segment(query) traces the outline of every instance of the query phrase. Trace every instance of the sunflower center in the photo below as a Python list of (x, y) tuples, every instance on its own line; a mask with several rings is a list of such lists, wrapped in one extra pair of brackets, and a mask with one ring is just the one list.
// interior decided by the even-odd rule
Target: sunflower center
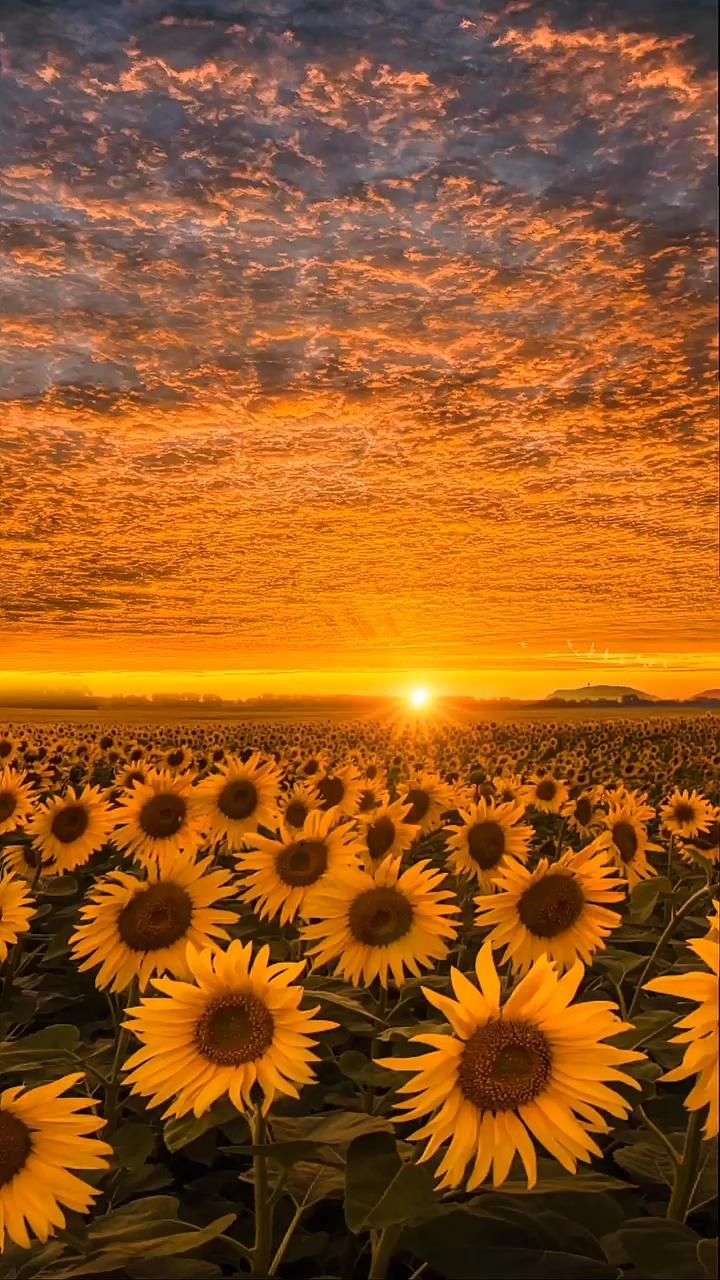
[(301, 800), (293, 800), (287, 807), (285, 815), (287, 823), (292, 827), (299, 828), (303, 826), (308, 813), (307, 807)]
[(362, 791), (360, 800), (359, 809), (360, 812), (368, 812), (377, 806), (377, 800), (375, 792), (371, 789), (366, 789)]
[(239, 779), (229, 782), (224, 786), (218, 798), (218, 807), (221, 813), (227, 818), (237, 820), (248, 818), (258, 806), (258, 793), (253, 783), (248, 780)]
[(681, 823), (687, 823), (693, 821), (696, 817), (694, 808), (687, 803), (681, 802), (676, 805), (674, 809), (674, 816), (677, 821)]
[(520, 897), (518, 903), (518, 912), (520, 919), (527, 929), (537, 937), (552, 938), (570, 928), (581, 915), (585, 900), (582, 890), (572, 875), (559, 873), (545, 877), (529, 887)]
[(411, 904), (405, 896), (393, 887), (377, 887), (366, 891), (358, 896), (352, 903), (349, 910), (349, 924), (351, 932), (358, 941), (370, 946), (385, 946), (407, 935), (412, 923), (413, 913)]
[(195, 1040), (200, 1052), (213, 1063), (225, 1066), (235, 1066), (261, 1058), (273, 1042), (274, 1023), (271, 1013), (259, 998), (250, 994), (222, 996), (207, 1007), (197, 1022), (195, 1030)]
[(430, 807), (431, 800), (427, 792), (420, 788), (411, 788), (404, 797), (404, 802), (410, 804), (410, 810), (406, 816), (405, 821), (410, 824), (415, 824), (421, 821), (427, 814)]
[(17, 806), (17, 799), (15, 794), (11, 791), (0, 791), (0, 822), (9, 819), (15, 811)]
[(366, 778), (371, 781), (375, 779), (377, 775), (377, 766), (374, 764), (370, 764), (366, 767), (365, 774)]
[(319, 763), (316, 759), (312, 758), (307, 761), (304, 767), (304, 773), (308, 776), (314, 775), (319, 769)]
[(552, 779), (547, 778), (541, 780), (536, 787), (536, 797), (543, 801), (549, 801), (554, 798), (556, 791), (556, 785)]
[(64, 844), (70, 844), (82, 837), (88, 828), (89, 818), (87, 811), (82, 805), (71, 804), (59, 810), (54, 816), (51, 823), (51, 833), (60, 842)]
[(180, 749), (176, 749), (169, 752), (167, 756), (167, 762), (170, 766), (175, 767), (181, 764), (184, 759), (184, 752)]
[(5, 758), (11, 754), (13, 749), (12, 745), (9, 741), (5, 740), (0, 740), (0, 758)]
[(551, 1076), (552, 1062), (550, 1046), (544, 1034), (527, 1023), (495, 1019), (479, 1028), (466, 1043), (460, 1061), (458, 1076), (458, 1085), (464, 1097), (482, 1111), (502, 1111), (514, 1109), (530, 1102), (544, 1090)]
[(592, 817), (593, 811), (593, 807), (591, 802), (587, 796), (582, 796), (577, 799), (575, 806), (575, 818), (582, 826), (587, 826)]
[(345, 793), (344, 785), (341, 778), (335, 777), (330, 777), (326, 776), (319, 781), (318, 786), (318, 790), (322, 798), (323, 808), (328, 809), (341, 803)]
[(140, 826), (146, 835), (157, 839), (173, 837), (181, 829), (187, 813), (187, 806), (183, 797), (174, 792), (154, 794), (142, 807), (139, 817)]
[(366, 834), (366, 840), (369, 853), (374, 858), (378, 859), (383, 857), (390, 849), (395, 839), (395, 825), (389, 817), (385, 816), (368, 826)]
[(287, 846), (278, 857), (276, 866), (278, 874), (285, 883), (294, 887), (304, 887), (316, 881), (326, 870), (328, 862), (327, 846), (320, 840), (300, 840)]
[(9, 1183), (24, 1166), (32, 1148), (30, 1132), (22, 1120), (9, 1112), (0, 1110), (0, 1188)]
[(475, 824), (470, 827), (468, 834), (468, 846), (469, 854), (481, 869), (490, 869), (497, 865), (502, 858), (505, 850), (505, 834), (501, 825), (493, 821), (489, 821)]
[(631, 823), (624, 821), (616, 822), (612, 829), (613, 842), (617, 848), (624, 863), (632, 862), (638, 850), (638, 838), (635, 830)]
[(192, 919), (193, 911), (192, 899), (181, 886), (169, 882), (153, 884), (139, 890), (121, 911), (118, 917), (118, 931), (125, 944), (134, 951), (152, 951), (171, 946), (185, 935)]

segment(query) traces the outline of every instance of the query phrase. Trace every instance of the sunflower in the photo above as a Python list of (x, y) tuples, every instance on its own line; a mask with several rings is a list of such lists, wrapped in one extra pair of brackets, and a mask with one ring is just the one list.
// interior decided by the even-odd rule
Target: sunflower
[(107, 842), (114, 820), (99, 787), (87, 785), (78, 794), (71, 785), (63, 796), (53, 796), (39, 810), (28, 825), (28, 833), (34, 837), (34, 844), (44, 858), (51, 859), (61, 873), (68, 872), (83, 864)]
[(290, 829), (283, 823), (277, 840), (255, 834), (246, 838), (247, 850), (238, 856), (237, 868), (245, 877), (239, 897), (250, 904), (261, 918), (268, 919), (279, 917), (280, 923), (285, 924), (295, 919), (311, 886), (332, 869), (354, 865), (364, 847), (353, 825), (349, 823), (333, 826), (337, 816), (335, 811), (312, 810), (308, 815), (300, 831)]
[[(0, 963), (4, 962), (7, 956), (9, 947), (16, 943), (19, 935), (29, 931), (30, 922), (35, 912), (34, 902), (28, 891), (26, 883), (11, 872), (0, 877)], [(0, 1161), (2, 1158), (2, 1150), (0, 1146)]]
[(606, 903), (621, 901), (625, 897), (626, 883), (616, 878), (616, 868), (606, 851), (591, 853), (584, 849), (579, 852), (569, 851), (553, 864), (542, 858), (533, 872), (511, 859), (501, 872), (494, 887), (500, 891), (476, 898), (478, 927), (494, 926), (488, 938), (495, 949), (505, 945), (503, 963), (510, 960), (514, 973), (523, 973), (545, 953), (563, 972), (579, 960), (590, 965), (595, 951), (605, 947), (604, 939), (622, 923), (619, 913), (607, 909)]
[[(38, 850), (31, 845), (23, 844), (4, 846), (0, 851), (0, 859), (6, 872), (11, 872), (32, 883), (38, 878), (48, 878), (58, 874), (58, 869), (55, 864), (43, 860)], [(37, 873), (40, 866), (40, 875)]]
[(362, 819), (368, 814), (380, 808), (386, 800), (387, 794), (378, 783), (372, 783), (365, 779), (361, 785), (361, 789), (358, 801), (358, 809), (357, 816)]
[(278, 798), (280, 783), (280, 774), (274, 764), (263, 761), (259, 753), (255, 751), (246, 762), (231, 756), (218, 772), (207, 777), (197, 786), (198, 809), (207, 837), (217, 843), (224, 842), (231, 851), (239, 851), (245, 834), (262, 826), (273, 829), (278, 817)]
[(454, 808), (455, 798), (452, 788), (441, 779), (438, 773), (428, 771), (423, 771), (399, 786), (399, 797), (403, 804), (410, 806), (407, 819), (411, 825), (418, 825), (422, 833), (426, 834), (442, 826), (443, 815)]
[(572, 1003), (583, 977), (583, 966), (578, 962), (562, 979), (546, 956), (541, 956), (500, 1007), (500, 984), (488, 942), (476, 958), (477, 987), (455, 967), (450, 970), (455, 1000), (423, 987), (426, 999), (444, 1014), (451, 1026), (453, 1035), (420, 1034), (413, 1039), (433, 1050), (419, 1057), (379, 1059), (379, 1066), (413, 1074), (398, 1092), (413, 1095), (395, 1105), (405, 1121), (431, 1117), (409, 1140), (427, 1142), (420, 1161), (430, 1159), (446, 1140), (451, 1141), (436, 1172), (441, 1187), (477, 1188), (493, 1168), (493, 1186), (504, 1184), (517, 1152), (524, 1166), (529, 1188), (537, 1182), (535, 1139), (570, 1172), (575, 1173), (578, 1162), (603, 1154), (590, 1133), (608, 1133), (609, 1127), (600, 1110), (625, 1120), (632, 1107), (608, 1082), (639, 1087), (619, 1066), (646, 1058), (641, 1052), (619, 1049), (601, 1042), (631, 1028), (610, 1012), (617, 1007), (608, 1001)]
[(127, 1082), (134, 1093), (149, 1097), (153, 1106), (173, 1099), (163, 1116), (203, 1115), (219, 1097), (227, 1095), (240, 1112), (250, 1107), (255, 1083), (264, 1094), (262, 1111), (266, 1114), (277, 1094), (298, 1098), (298, 1088), (315, 1079), (310, 1064), (318, 1059), (313, 1051), (316, 1033), (334, 1028), (337, 1024), (316, 1018), (318, 1009), (300, 1009), (305, 990), (294, 981), (304, 969), (304, 962), (290, 964), (268, 963), (270, 949), (264, 945), (253, 958), (252, 945), (233, 941), (225, 953), (187, 947), (187, 964), (195, 982), (181, 982), (157, 977), (152, 983), (164, 996), (145, 999), (129, 1011), (126, 1025), (143, 1044), (126, 1062)]
[(166, 771), (151, 770), (144, 784), (136, 782), (131, 792), (116, 811), (115, 816), (118, 826), (113, 837), (114, 843), (142, 861), (177, 853), (193, 854), (199, 848), (202, 838), (198, 796), (188, 772), (172, 775)]
[(570, 829), (585, 837), (590, 836), (601, 820), (602, 815), (598, 807), (596, 794), (594, 789), (589, 790), (585, 789), (568, 799), (561, 808), (561, 814), (566, 820)]
[(21, 1248), (30, 1248), (32, 1234), (44, 1243), (55, 1230), (65, 1228), (65, 1217), (60, 1206), (73, 1212), (88, 1213), (100, 1191), (74, 1175), (70, 1170), (100, 1170), (108, 1168), (112, 1149), (106, 1142), (86, 1136), (102, 1128), (107, 1122), (102, 1118), (86, 1112), (96, 1101), (89, 1097), (61, 1097), (65, 1092), (84, 1078), (81, 1072), (31, 1089), (15, 1086), (0, 1092), (0, 1252), (4, 1249), (6, 1235)]
[(661, 846), (649, 841), (646, 828), (640, 815), (645, 811), (643, 807), (638, 808), (632, 800), (626, 799), (611, 807), (607, 815), (603, 815), (602, 821), (606, 828), (587, 848), (593, 852), (608, 849), (618, 868), (626, 878), (631, 889), (641, 880), (649, 879), (658, 873), (647, 860), (647, 851), (661, 852)]
[(326, 810), (335, 809), (336, 815), (351, 816), (357, 812), (364, 787), (360, 772), (352, 765), (348, 765), (343, 768), (332, 771), (328, 771), (318, 778), (315, 784), (319, 795), (321, 807)]
[(524, 812), (523, 802), (507, 802), (499, 804), (482, 798), (459, 812), (463, 825), (449, 827), (448, 831), (453, 833), (447, 840), (447, 847), (450, 851), (448, 862), (455, 874), (473, 877), (486, 891), (491, 892), (498, 873), (509, 856), (525, 861), (528, 855), (529, 843), (534, 833), (531, 826), (518, 823)]
[(4, 768), (13, 764), (18, 756), (18, 740), (8, 734), (0, 733), (0, 767)]
[(303, 939), (314, 944), (308, 951), (317, 966), (336, 961), (335, 971), (354, 985), (369, 984), (378, 976), (383, 987), (387, 987), (390, 974), (398, 987), (404, 985), (406, 968), (415, 976), (446, 956), (457, 933), (457, 925), (449, 918), (458, 913), (459, 908), (450, 890), (440, 888), (446, 878), (425, 859), (401, 872), (400, 859), (387, 857), (372, 874), (359, 868), (343, 868), (326, 878), (307, 898), (303, 908), (303, 916), (316, 921), (302, 929)]
[(80, 912), (83, 922), (70, 938), (72, 954), (81, 971), (98, 968), (95, 980), (98, 987), (119, 991), (125, 989), (137, 975), (141, 991), (145, 989), (151, 976), (168, 971), (176, 976), (187, 976), (185, 953), (187, 941), (209, 947), (217, 938), (227, 940), (229, 935), (222, 926), (236, 922), (237, 914), (215, 907), (217, 902), (236, 893), (225, 870), (209, 871), (210, 857), (196, 862), (182, 854), (166, 856), (147, 868), (147, 881), (119, 870), (112, 872), (98, 883)]
[(564, 781), (558, 779), (549, 773), (532, 775), (528, 783), (521, 789), (521, 797), (528, 806), (533, 808), (537, 811), (553, 814), (560, 813), (569, 796), (569, 791)]
[(192, 753), (186, 745), (174, 745), (164, 751), (160, 759), (160, 768), (171, 773), (178, 773), (188, 769), (192, 765), (193, 761)]
[(679, 852), (684, 861), (692, 863), (693, 859), (691, 855), (692, 851), (713, 863), (720, 861), (720, 811), (716, 810), (711, 822), (707, 829), (679, 847)]
[(0, 834), (12, 832), (22, 827), (32, 815), (34, 806), (33, 790), (27, 781), (25, 773), (18, 773), (8, 767), (0, 769)]
[(688, 1045), (681, 1064), (660, 1078), (666, 1082), (681, 1081), (695, 1075), (695, 1083), (685, 1102), (687, 1109), (693, 1112), (708, 1105), (708, 1112), (704, 1131), (707, 1139), (717, 1137), (719, 1120), (718, 1093), (718, 1025), (719, 1014), (718, 991), (719, 951), (717, 939), (712, 937), (712, 917), (709, 937), (690, 940), (688, 944), (710, 971), (698, 970), (673, 976), (657, 978), (645, 984), (645, 989), (696, 1002), (697, 1008), (677, 1023), (683, 1030), (670, 1042)]
[(296, 831), (301, 831), (308, 815), (311, 811), (319, 809), (320, 805), (317, 789), (311, 784), (303, 782), (295, 782), (288, 792), (281, 794), (278, 800), (278, 806), (282, 819), (289, 830)]
[(686, 838), (692, 838), (706, 831), (713, 821), (713, 806), (695, 790), (681, 792), (677, 787), (666, 803), (661, 807), (660, 818), (665, 828), (673, 834)]
[(522, 781), (518, 774), (511, 773), (493, 776), (492, 781), (498, 803), (523, 803), (521, 799)]
[(359, 814), (363, 844), (363, 861), (369, 870), (386, 856), (401, 857), (411, 845), (419, 833), (419, 827), (405, 822), (410, 806), (398, 800), (390, 804), (389, 797), (385, 792), (380, 806), (371, 812)]
[(135, 762), (131, 762), (124, 767), (119, 773), (116, 779), (116, 786), (125, 791), (131, 791), (134, 786), (138, 783), (145, 784), (147, 780), (147, 770), (142, 764)]

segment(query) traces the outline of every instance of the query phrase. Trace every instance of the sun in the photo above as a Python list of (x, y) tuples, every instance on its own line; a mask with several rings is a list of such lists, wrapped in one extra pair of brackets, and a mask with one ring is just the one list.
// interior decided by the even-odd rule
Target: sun
[(430, 692), (426, 687), (419, 686), (412, 689), (408, 696), (409, 705), (415, 710), (422, 710), (427, 708), (430, 704), (432, 700), (432, 696)]

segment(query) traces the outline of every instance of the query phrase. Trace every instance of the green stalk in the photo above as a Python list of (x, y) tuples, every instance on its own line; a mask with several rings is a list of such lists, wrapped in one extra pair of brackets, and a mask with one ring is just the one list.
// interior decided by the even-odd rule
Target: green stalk
[(678, 924), (694, 905), (698, 901), (709, 893), (715, 893), (715, 888), (707, 884), (698, 890), (672, 915), (645, 965), (635, 988), (627, 1013), (628, 1019), (632, 1017), (637, 1001), (650, 974), (666, 943), (673, 934)]
[(666, 1214), (667, 1218), (674, 1221), (685, 1222), (696, 1183), (702, 1142), (702, 1117), (700, 1109), (690, 1113), (682, 1159), (676, 1170), (672, 1192)]
[[(269, 1192), (267, 1158), (264, 1151), (257, 1151), (253, 1158), (254, 1182), (255, 1240), (252, 1255), (252, 1277), (267, 1277), (270, 1273), (273, 1231), (273, 1207)], [(266, 1136), (266, 1124), (259, 1105), (254, 1114), (252, 1129), (253, 1147), (264, 1148)]]
[(395, 1252), (401, 1232), (401, 1225), (391, 1225), (372, 1235), (371, 1240), (372, 1254), (368, 1280), (386, 1280), (390, 1263)]
[[(108, 1137), (116, 1127), (120, 1105), (121, 1072), (124, 1061), (127, 1055), (131, 1033), (118, 1021), (116, 1032), (115, 1050), (109, 1082), (105, 1097), (105, 1114), (107, 1125), (104, 1137)], [(128, 989), (125, 1010), (132, 1005), (137, 997), (137, 982), (135, 978)]]

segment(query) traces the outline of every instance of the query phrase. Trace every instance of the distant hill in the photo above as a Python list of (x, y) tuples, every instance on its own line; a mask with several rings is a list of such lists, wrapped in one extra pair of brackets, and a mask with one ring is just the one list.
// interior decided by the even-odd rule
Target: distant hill
[(720, 688), (707, 690), (696, 694), (689, 701), (720, 701)]
[(643, 701), (652, 702), (656, 701), (655, 696), (628, 686), (594, 685), (589, 685), (576, 689), (563, 689), (554, 691), (546, 701), (558, 699), (569, 702), (581, 702), (587, 700), (603, 700), (621, 702), (625, 699), (636, 699)]

